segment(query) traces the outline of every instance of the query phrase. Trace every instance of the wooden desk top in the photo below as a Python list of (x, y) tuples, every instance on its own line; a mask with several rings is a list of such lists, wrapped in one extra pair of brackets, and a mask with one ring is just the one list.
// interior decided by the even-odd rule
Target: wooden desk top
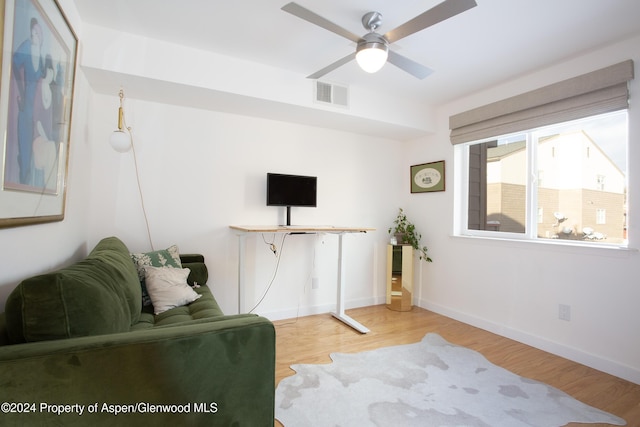
[(365, 233), (371, 231), (375, 231), (375, 228), (365, 227), (352, 227), (330, 226), (318, 226), (310, 225), (306, 226), (300, 225), (285, 226), (277, 225), (268, 226), (262, 225), (231, 225), (230, 228), (238, 231), (252, 233), (335, 233), (356, 233), (360, 232)]

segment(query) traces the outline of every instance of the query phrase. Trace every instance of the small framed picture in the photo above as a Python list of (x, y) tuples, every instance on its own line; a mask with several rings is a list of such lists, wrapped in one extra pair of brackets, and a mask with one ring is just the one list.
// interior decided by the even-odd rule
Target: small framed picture
[(440, 161), (410, 166), (411, 184), (411, 193), (417, 193), (432, 192), (445, 191), (445, 160)]

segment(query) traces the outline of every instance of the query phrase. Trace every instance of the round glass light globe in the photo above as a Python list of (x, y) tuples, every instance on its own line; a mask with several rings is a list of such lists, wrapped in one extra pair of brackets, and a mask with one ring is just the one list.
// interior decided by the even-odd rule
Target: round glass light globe
[(110, 143), (113, 149), (118, 152), (123, 153), (129, 151), (131, 147), (131, 141), (129, 135), (123, 131), (117, 130), (112, 133), (110, 137)]
[(356, 60), (359, 66), (366, 72), (370, 73), (374, 73), (378, 71), (383, 67), (387, 60), (388, 54), (387, 50), (376, 48), (366, 48), (368, 49), (363, 49), (357, 52), (356, 56)]

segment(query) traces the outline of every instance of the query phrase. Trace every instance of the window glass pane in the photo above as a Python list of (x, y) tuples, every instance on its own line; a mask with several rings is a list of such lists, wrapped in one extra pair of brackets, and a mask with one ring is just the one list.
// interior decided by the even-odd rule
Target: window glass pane
[(473, 230), (483, 230), (516, 233), (525, 233), (526, 217), (527, 158), (526, 141), (526, 135), (518, 135), (469, 146), (468, 229)]
[(537, 236), (544, 238), (613, 243), (624, 243), (626, 236), (626, 171), (627, 119), (626, 112), (599, 116), (567, 125), (554, 127), (537, 134), (537, 161), (538, 179), (537, 192), (538, 209), (544, 212), (543, 220), (538, 223)]
[(472, 234), (476, 230), (481, 230), (483, 235), (487, 232), (511, 233), (510, 238), (527, 239), (547, 239), (625, 245), (626, 239), (628, 116), (626, 110), (571, 122), (469, 144), (463, 148), (468, 156), (467, 208), (466, 230)]

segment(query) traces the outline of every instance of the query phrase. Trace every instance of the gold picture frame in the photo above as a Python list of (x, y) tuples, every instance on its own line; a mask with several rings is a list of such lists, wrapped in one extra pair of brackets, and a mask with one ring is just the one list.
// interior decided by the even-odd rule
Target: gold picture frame
[(0, 130), (2, 134), (2, 168), (0, 176), (0, 227), (9, 227), (64, 220), (71, 118), (78, 40), (56, 0), (0, 0), (0, 5), (2, 12), (0, 30), (2, 53), (0, 69)]

